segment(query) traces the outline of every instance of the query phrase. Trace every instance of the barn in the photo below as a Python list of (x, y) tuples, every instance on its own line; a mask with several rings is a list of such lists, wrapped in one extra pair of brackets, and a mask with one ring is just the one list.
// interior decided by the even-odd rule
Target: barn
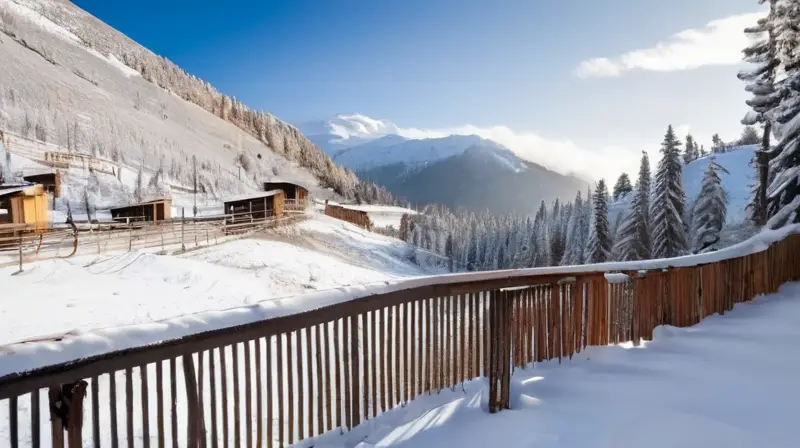
[(285, 196), (284, 191), (276, 189), (273, 190), (234, 197), (224, 200), (224, 209), (226, 224), (230, 224), (248, 222), (264, 219), (271, 217), (283, 217)]
[(43, 185), (35, 185), (9, 186), (0, 187), (0, 211), (0, 224), (23, 224), (33, 226), (38, 230), (44, 230), (49, 226), (48, 207), (48, 199)]
[(159, 199), (132, 205), (119, 207), (110, 209), (113, 221), (132, 222), (154, 222), (171, 220), (171, 199)]
[(307, 207), (309, 195), (309, 189), (304, 186), (297, 183), (281, 180), (271, 180), (273, 181), (264, 182), (263, 190), (266, 191), (280, 190), (284, 192), (285, 207), (287, 211), (294, 211), (303, 210)]

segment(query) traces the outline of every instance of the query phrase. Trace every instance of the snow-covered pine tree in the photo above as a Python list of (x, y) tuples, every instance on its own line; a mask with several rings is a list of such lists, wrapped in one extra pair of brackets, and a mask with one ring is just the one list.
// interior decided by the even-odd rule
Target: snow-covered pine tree
[(739, 145), (753, 145), (761, 143), (761, 138), (758, 132), (754, 126), (748, 126), (743, 127), (742, 133), (738, 142)]
[(784, 77), (776, 85), (776, 91), (780, 93), (779, 104), (770, 115), (773, 120), (774, 133), (778, 141), (770, 152), (769, 168), (774, 174), (767, 192), (768, 227), (773, 228), (800, 221), (800, 184), (797, 179), (800, 175), (800, 25), (800, 0), (784, 0), (777, 3), (772, 22), (777, 54)]
[(562, 265), (578, 265), (584, 263), (584, 250), (587, 244), (587, 234), (585, 233), (587, 217), (585, 212), (586, 210), (582, 197), (582, 193), (578, 190), (573, 206), (572, 212), (567, 229), (566, 245), (565, 252), (560, 263)]
[(684, 152), (683, 156), (684, 162), (687, 165), (698, 158), (699, 158), (699, 150), (696, 143), (693, 138), (691, 134), (687, 134), (685, 144)]
[(614, 249), (615, 257), (621, 261), (650, 259), (652, 251), (650, 233), (651, 228), (650, 219), (650, 189), (651, 177), (649, 157), (643, 150), (635, 193), (631, 204), (630, 211), (622, 225), (619, 235), (619, 240)]
[(549, 266), (551, 257), (550, 258), (549, 226), (547, 208), (545, 202), (542, 201), (535, 217), (534, 224), (534, 236), (535, 240), (533, 246), (535, 250), (531, 252), (532, 260), (532, 266), (535, 267)]
[(726, 169), (717, 164), (713, 155), (702, 180), (701, 188), (693, 208), (692, 233), (694, 237), (693, 244), (693, 252), (699, 253), (712, 249), (719, 241), (721, 231), (725, 223), (727, 212), (727, 194), (722, 186), (720, 172), (729, 174)]
[(608, 217), (608, 193), (605, 182), (602, 178), (596, 185), (595, 192), (593, 198), (593, 211), (594, 215), (593, 224), (593, 236), (589, 244), (587, 260), (590, 263), (600, 263), (608, 261), (610, 257), (613, 244), (613, 238), (610, 227)]
[(613, 197), (614, 201), (618, 201), (621, 198), (625, 196), (633, 190), (633, 186), (627, 173), (622, 173), (614, 186), (613, 191)]
[(766, 203), (766, 192), (769, 180), (768, 153), (770, 149), (770, 138), (772, 130), (772, 121), (769, 117), (769, 112), (777, 106), (779, 99), (774, 85), (776, 72), (780, 64), (778, 57), (774, 29), (776, 9), (775, 1), (763, 0), (759, 0), (762, 5), (766, 1), (771, 5), (769, 15), (758, 20), (757, 25), (745, 29), (745, 33), (750, 39), (751, 45), (744, 49), (744, 61), (750, 63), (748, 69), (739, 72), (738, 78), (746, 82), (745, 90), (751, 93), (752, 97), (745, 102), (753, 109), (743, 118), (742, 123), (753, 129), (751, 126), (759, 123), (763, 125), (763, 132), (760, 139), (761, 147), (755, 154), (753, 163), (757, 173), (757, 182), (753, 187), (751, 200), (748, 206), (750, 220), (757, 225), (764, 225), (767, 216)]
[(549, 229), (550, 255), (548, 265), (554, 265), (562, 259), (565, 249), (565, 243), (561, 222), (563, 211), (559, 200), (557, 199), (554, 204), (550, 217)]
[(722, 153), (726, 152), (725, 144), (718, 134), (716, 132), (712, 137), (712, 153)]
[(679, 145), (671, 125), (667, 129), (661, 148), (662, 158), (659, 162), (655, 178), (654, 192), (651, 210), (653, 254), (654, 258), (668, 258), (685, 254), (689, 250), (686, 232), (686, 227), (683, 221), (685, 209), (685, 195), (682, 183), (682, 168)]

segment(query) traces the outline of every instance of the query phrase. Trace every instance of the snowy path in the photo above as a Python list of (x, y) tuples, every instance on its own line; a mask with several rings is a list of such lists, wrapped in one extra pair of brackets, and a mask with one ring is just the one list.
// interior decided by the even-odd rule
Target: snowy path
[[(407, 246), (400, 241), (367, 232), (326, 216), (302, 222), (292, 229), (282, 229), (259, 238), (238, 240), (189, 252), (178, 256), (162, 256), (141, 252), (78, 256), (67, 259), (48, 260), (26, 264), (22, 273), (15, 276), (16, 266), (0, 268), (0, 345), (31, 338), (59, 334), (73, 330), (86, 330), (144, 323), (202, 311), (226, 309), (318, 290), (438, 273), (412, 264), (404, 258)], [(281, 307), (278, 300), (272, 306)]]
[(403, 408), (391, 411), (345, 435), (326, 435), (317, 439), (313, 446), (405, 447), (476, 446), (528, 447), (652, 447), (795, 447), (800, 436), (797, 418), (800, 413), (800, 390), (797, 386), (800, 364), (797, 354), (797, 342), (800, 338), (800, 282), (784, 286), (778, 294), (740, 305), (723, 317), (714, 315), (693, 328), (660, 327), (654, 340), (642, 348), (624, 347), (594, 347), (565, 363), (538, 364), (534, 369), (515, 373), (512, 394), (513, 410), (491, 415), (481, 408), (481, 394), (487, 383), (475, 380), (466, 386), (466, 393), (459, 390), (421, 398)]

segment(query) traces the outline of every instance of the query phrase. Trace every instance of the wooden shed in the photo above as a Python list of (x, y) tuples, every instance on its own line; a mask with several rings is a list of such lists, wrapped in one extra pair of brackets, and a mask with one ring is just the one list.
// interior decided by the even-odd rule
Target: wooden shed
[(47, 172), (25, 175), (23, 176), (23, 180), (30, 183), (42, 185), (46, 192), (52, 194), (54, 198), (60, 197), (61, 187), (61, 178), (60, 171), (58, 170), (52, 172)]
[(284, 199), (287, 210), (303, 210), (307, 206), (309, 195), (309, 191), (306, 187), (296, 183), (280, 180), (274, 180), (272, 181), (264, 182), (263, 189), (265, 191), (280, 190), (284, 192)]
[(274, 190), (229, 198), (224, 201), (224, 211), (227, 224), (246, 222), (273, 217), (281, 217), (284, 213), (284, 207), (285, 195), (283, 191), (278, 189)]
[(28, 185), (26, 186), (17, 186), (10, 188), (0, 189), (0, 209), (5, 210), (0, 216), (0, 224), (23, 224), (35, 226), (36, 230), (44, 230), (49, 226), (48, 207), (48, 200), (46, 192), (42, 185)]
[(155, 222), (168, 220), (172, 220), (171, 211), (171, 199), (159, 199), (132, 205), (113, 208), (110, 210), (113, 220), (127, 222)]

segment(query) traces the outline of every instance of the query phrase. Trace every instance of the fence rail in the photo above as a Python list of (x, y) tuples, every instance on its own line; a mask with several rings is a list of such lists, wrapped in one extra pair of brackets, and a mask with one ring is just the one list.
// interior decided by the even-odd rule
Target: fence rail
[(294, 314), (78, 360), (0, 378), (0, 434), (8, 434), (9, 447), (150, 446), (228, 447), (283, 446), (334, 430), (350, 429), (422, 394), (436, 392), (478, 377), (489, 377), (489, 412), (510, 408), (509, 386), (513, 371), (539, 362), (568, 359), (587, 346), (650, 338), (657, 325), (692, 326), (711, 313), (723, 313), (757, 295), (773, 292), (784, 282), (800, 279), (800, 235), (791, 235), (761, 252), (698, 266), (630, 272), (624, 283), (609, 283), (603, 271), (511, 276), (489, 279), (467, 274), (464, 281), (448, 281), (375, 295)]
[(168, 249), (185, 249), (215, 244), (228, 237), (239, 236), (277, 226), (283, 225), (296, 219), (297, 215), (280, 217), (270, 216), (255, 218), (250, 213), (240, 213), (221, 216), (152, 222), (124, 222), (81, 225), (74, 228), (53, 228), (41, 231), (32, 226), (18, 225), (0, 225), (0, 258), (0, 266), (18, 264), (22, 267), (23, 263), (38, 260), (57, 258), (68, 258), (77, 253), (79, 246), (83, 252), (93, 250), (97, 253), (153, 248)]

